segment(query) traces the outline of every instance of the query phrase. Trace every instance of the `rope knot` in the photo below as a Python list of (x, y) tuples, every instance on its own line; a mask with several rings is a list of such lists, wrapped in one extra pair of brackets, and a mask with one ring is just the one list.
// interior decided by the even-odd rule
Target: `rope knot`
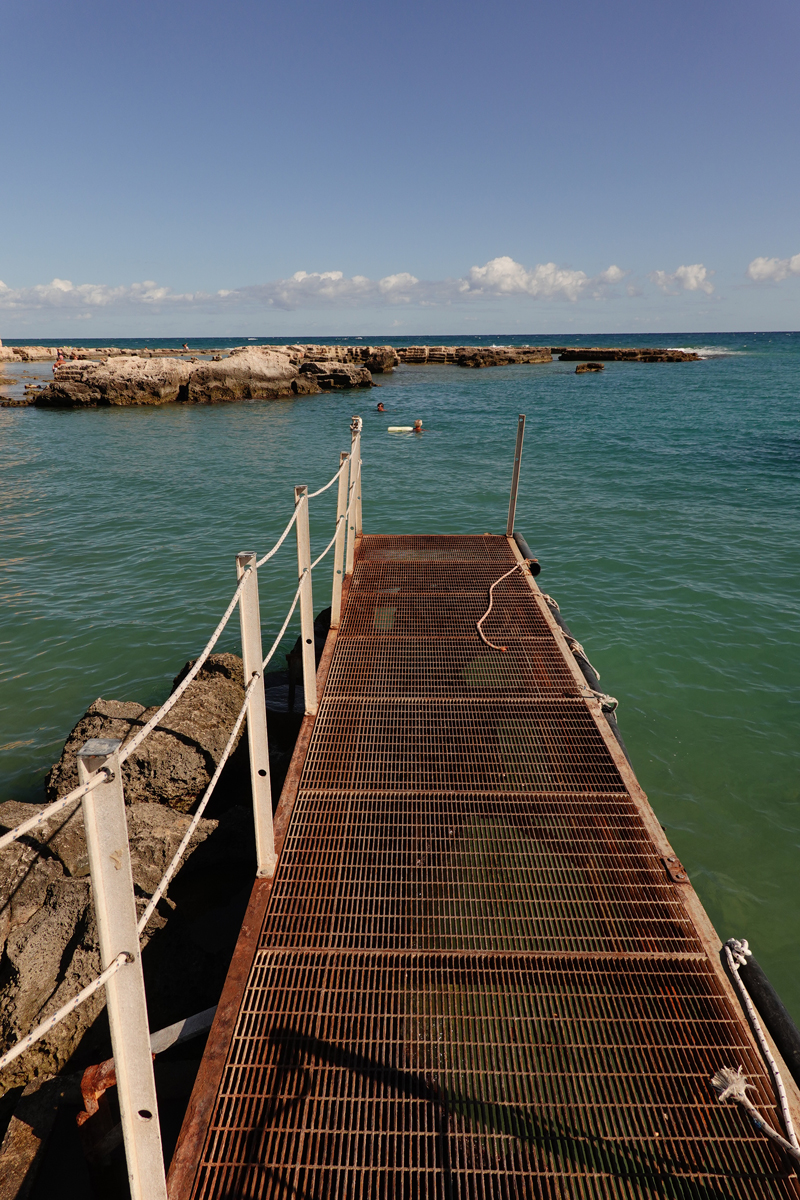
[(733, 959), (737, 966), (743, 966), (747, 965), (747, 958), (753, 955), (749, 947), (747, 939), (743, 939), (729, 938), (725, 944), (729, 950)]

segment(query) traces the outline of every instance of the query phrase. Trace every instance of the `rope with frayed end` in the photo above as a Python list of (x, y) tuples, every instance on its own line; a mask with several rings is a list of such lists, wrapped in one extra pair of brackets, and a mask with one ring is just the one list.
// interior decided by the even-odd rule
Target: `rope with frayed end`
[(756, 1128), (763, 1132), (779, 1145), (798, 1162), (800, 1162), (800, 1148), (789, 1142), (770, 1125), (763, 1118), (746, 1094), (746, 1089), (754, 1087), (743, 1073), (743, 1069), (740, 1065), (736, 1071), (726, 1066), (717, 1071), (711, 1079), (712, 1084), (718, 1093), (718, 1099), (721, 1104), (731, 1099), (747, 1112)]
[[(723, 947), (732, 979), (739, 993), (764, 1057), (770, 1068), (789, 1140), (788, 1144), (759, 1117), (760, 1128), (787, 1148), (800, 1162), (800, 1148), (794, 1128), (783, 1082), (777, 1065), (768, 1045), (755, 1008), (744, 984), (739, 975), (739, 968), (747, 964), (747, 960), (752, 954), (746, 939), (730, 938)], [(725, 1101), (729, 1096), (753, 1112), (757, 1112), (746, 1097), (742, 1101), (736, 1088), (741, 1088), (741, 1096), (744, 1096), (744, 1087), (751, 1085), (737, 1083), (735, 1089), (731, 1083), (727, 1092), (718, 1098)], [(724, 1068), (712, 1080), (712, 1084), (726, 1072), (733, 1076), (729, 1068)]]

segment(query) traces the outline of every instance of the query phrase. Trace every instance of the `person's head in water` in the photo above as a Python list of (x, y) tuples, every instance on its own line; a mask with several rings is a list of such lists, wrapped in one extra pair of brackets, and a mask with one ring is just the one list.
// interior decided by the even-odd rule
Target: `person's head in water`
[(384, 405), (381, 401), (377, 405), (377, 411), (381, 412), (385, 412)]
[(423, 426), (422, 421), (423, 420), (419, 419), (414, 422), (414, 432), (423, 432)]

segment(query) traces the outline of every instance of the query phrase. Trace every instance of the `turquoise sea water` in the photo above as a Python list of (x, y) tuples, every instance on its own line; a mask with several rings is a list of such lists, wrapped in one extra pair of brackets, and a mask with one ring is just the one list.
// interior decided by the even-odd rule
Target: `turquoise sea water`
[[(366, 532), (504, 532), (517, 413), (528, 416), (517, 522), (544, 566), (539, 583), (555, 597), (610, 691), (620, 699), (619, 721), (637, 773), (721, 936), (746, 936), (796, 1019), (800, 1020), (800, 744), (798, 733), (800, 522), (800, 334), (676, 335), (529, 339), (540, 343), (699, 346), (710, 356), (697, 364), (608, 364), (603, 374), (576, 376), (572, 363), (481, 370), (407, 367), (379, 380), (383, 390), (226, 406), (145, 408), (76, 412), (0, 409), (0, 644), (0, 752), (3, 798), (34, 800), (72, 725), (96, 696), (157, 703), (180, 666), (201, 648), (235, 587), (234, 552), (269, 548), (291, 514), (293, 484), (318, 486), (334, 472), (354, 411), (364, 416), (364, 521)], [(260, 576), (265, 643), (280, 627), (296, 574), (292, 539)], [(330, 537), (335, 499), (333, 488), (313, 504), (312, 540), (317, 553)], [(33, 375), (49, 376), (49, 363), (4, 368), (15, 392)], [(388, 435), (386, 427), (421, 417), (428, 430), (421, 438)], [(519, 343), (527, 339), (489, 335), (484, 338), (419, 338), (426, 342)], [(327, 569), (314, 591), (317, 610), (329, 603)], [(197, 347), (230, 346), (245, 339), (189, 340)], [(236, 649), (238, 621), (232, 621), (222, 646)]]

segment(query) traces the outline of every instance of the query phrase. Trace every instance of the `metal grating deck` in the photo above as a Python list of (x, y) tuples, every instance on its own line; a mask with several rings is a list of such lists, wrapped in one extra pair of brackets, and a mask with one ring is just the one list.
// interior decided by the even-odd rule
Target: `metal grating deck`
[(683, 901), (687, 891), (669, 880), (631, 776), (605, 737), (529, 586), (519, 573), (501, 585), (495, 631), (510, 642), (507, 655), (485, 648), (473, 628), (486, 606), (486, 588), (516, 561), (506, 538), (367, 537), (361, 541), (346, 608), (265, 916), (252, 934), (238, 1012), (216, 1054), (213, 1103), (197, 1096), (181, 1136), (182, 1167), (171, 1176), (170, 1200), (403, 1198), (536, 1200), (664, 1197), (677, 1200), (800, 1200), (797, 1178), (787, 1160), (733, 1109), (716, 1103), (708, 1079), (719, 1066), (741, 1064), (757, 1085), (752, 1097), (774, 1125), (780, 1121), (764, 1068)]

